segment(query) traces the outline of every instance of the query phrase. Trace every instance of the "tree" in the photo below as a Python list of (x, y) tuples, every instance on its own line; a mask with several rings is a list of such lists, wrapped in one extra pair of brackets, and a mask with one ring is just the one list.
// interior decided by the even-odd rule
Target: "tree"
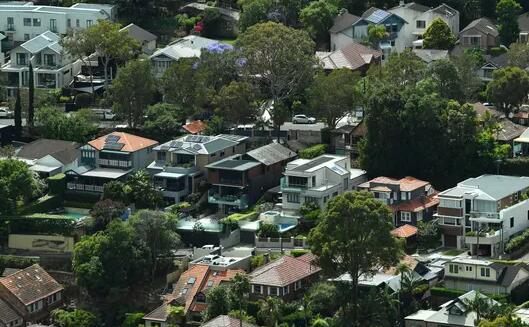
[[(274, 113), (280, 103), (284, 102), (303, 89), (312, 77), (315, 63), (314, 52), (314, 44), (306, 32), (293, 29), (278, 23), (268, 22), (252, 26), (238, 37), (236, 47), (241, 51), (241, 57), (245, 59), (242, 69), (243, 76), (251, 82), (255, 82), (259, 85), (261, 92), (265, 99), (270, 99), (275, 103), (271, 113), (273, 117), (280, 118)], [(280, 119), (273, 121), (278, 131)]]
[(232, 81), (231, 83), (223, 87), (215, 98), (214, 103), (216, 109), (215, 111), (217, 115), (225, 117), (229, 121), (237, 124), (253, 122), (258, 114), (258, 107), (256, 103), (256, 93), (254, 88), (251, 84), (246, 82)]
[(280, 237), (278, 226), (274, 224), (264, 223), (262, 223), (259, 229), (258, 234), (259, 237), (266, 237), (275, 238)]
[(328, 40), (329, 35), (328, 31), (332, 26), (334, 22), (334, 18), (338, 12), (338, 8), (333, 3), (322, 0), (318, 0), (309, 3), (309, 5), (302, 9), (299, 18), (301, 23), (308, 33), (315, 41), (320, 42)]
[(33, 197), (40, 195), (44, 187), (42, 182), (35, 173), (30, 171), (26, 163), (16, 159), (0, 159), (0, 215), (9, 215), (15, 213), (17, 206), (17, 202), (21, 201), (25, 203)]
[(95, 91), (93, 81), (93, 76), (92, 65), (87, 63), (86, 61), (89, 56), (94, 53), (96, 47), (94, 43), (97, 40), (90, 38), (87, 32), (87, 29), (73, 29), (73, 32), (70, 34), (61, 38), (60, 44), (64, 48), (65, 52), (71, 56), (71, 57), (81, 61), (84, 67), (88, 67), (88, 71), (90, 76), (90, 83), (92, 90), (92, 95), (95, 96)]
[(169, 140), (178, 134), (179, 130), (185, 121), (186, 117), (185, 110), (173, 104), (167, 103), (159, 103), (147, 107), (146, 116), (142, 126), (144, 130), (155, 139), (160, 140)]
[(33, 67), (30, 59), (29, 67), (28, 88), (29, 88), (28, 93), (28, 113), (26, 121), (28, 126), (31, 128), (34, 126), (34, 116), (35, 112), (34, 105), (35, 89), (34, 76)]
[(368, 34), (367, 35), (367, 42), (373, 47), (377, 49), (381, 48), (380, 47), (380, 41), (388, 37), (389, 35), (386, 29), (383, 25), (381, 25), (369, 24), (367, 30)]
[(227, 286), (223, 285), (219, 285), (208, 290), (206, 294), (206, 299), (207, 307), (204, 313), (204, 320), (207, 321), (212, 319), (220, 315), (226, 315), (230, 310), (230, 305), (229, 290)]
[(497, 108), (504, 112), (507, 115), (521, 104), (527, 97), (529, 90), (529, 76), (526, 71), (517, 67), (507, 67), (493, 71), (493, 80), (487, 84), (486, 93), (488, 99), (496, 104)]
[(226, 123), (223, 117), (218, 115), (214, 115), (210, 120), (207, 125), (205, 132), (206, 135), (217, 135), (223, 133), (227, 128)]
[(108, 66), (111, 60), (125, 60), (131, 57), (139, 45), (133, 38), (129, 36), (128, 32), (120, 30), (121, 26), (108, 20), (99, 20), (98, 23), (91, 26), (86, 29), (87, 44), (92, 46), (94, 51), (101, 57), (103, 63), (105, 87), (108, 91)]
[(461, 54), (453, 59), (453, 62), (457, 69), (458, 79), (461, 85), (461, 92), (462, 92), (464, 101), (473, 101), (477, 99), (478, 93), (481, 89), (483, 84), (477, 73), (478, 69), (482, 66), (484, 61), (482, 53), (480, 49), (476, 50), (480, 52), (465, 51)]
[(114, 103), (113, 110), (117, 113), (127, 117), (128, 125), (133, 128), (141, 124), (146, 109), (153, 97), (156, 89), (154, 76), (152, 71), (152, 67), (150, 62), (146, 60), (133, 60), (128, 62), (124, 67), (120, 69), (112, 84), (111, 92)]
[(16, 93), (16, 97), (14, 109), (14, 119), (15, 129), (17, 136), (20, 136), (22, 128), (22, 110), (21, 105), (20, 90), (21, 89), (17, 88)]
[(321, 283), (314, 284), (309, 290), (306, 296), (306, 303), (313, 313), (325, 316), (333, 316), (335, 312), (339, 309), (340, 305), (338, 298), (338, 292), (337, 287), (334, 283), (324, 282), (319, 282)]
[(67, 114), (61, 109), (54, 107), (41, 107), (36, 113), (36, 127), (37, 131), (42, 138), (55, 139), (84, 143), (94, 135), (97, 131), (96, 118), (93, 112), (88, 109), (82, 109), (74, 113)]
[(160, 211), (141, 210), (132, 216), (130, 222), (135, 232), (136, 237), (140, 239), (147, 247), (150, 251), (151, 281), (154, 281), (155, 274), (157, 270), (159, 260), (170, 255), (171, 251), (176, 250), (181, 244), (180, 237), (176, 231), (177, 218), (171, 215)]
[(344, 69), (337, 69), (328, 74), (322, 73), (316, 75), (312, 84), (307, 91), (307, 96), (311, 112), (318, 118), (324, 119), (330, 129), (334, 129), (339, 120), (349, 113), (353, 111), (355, 105), (359, 103), (359, 96), (356, 85), (359, 80), (359, 76), (345, 67)]
[(443, 59), (432, 62), (428, 67), (428, 71), (427, 75), (434, 81), (437, 87), (438, 93), (443, 97), (448, 99), (461, 100), (464, 98), (462, 83), (456, 66), (451, 60)]
[(80, 309), (76, 309), (72, 311), (68, 311), (61, 309), (55, 309), (51, 314), (53, 322), (59, 327), (96, 327), (100, 325), (97, 317), (93, 313)]
[(503, 44), (507, 46), (516, 41), (518, 37), (519, 32), (519, 28), (517, 20), (518, 15), (521, 9), (522, 9), (519, 3), (515, 0), (500, 0), (496, 6), (496, 10), (498, 25), (498, 30), (500, 35), (500, 39)]
[(145, 316), (145, 313), (141, 312), (137, 312), (135, 313), (130, 313), (126, 314), (126, 317), (121, 326), (122, 327), (137, 327), (142, 325), (143, 323), (143, 316)]
[(240, 326), (242, 327), (243, 316), (241, 314), (244, 313), (245, 304), (246, 304), (247, 297), (250, 291), (250, 285), (249, 278), (245, 274), (237, 273), (231, 280), (230, 290), (233, 296), (236, 300), (238, 305), (238, 312), (240, 313)]
[(420, 221), (417, 225), (418, 229), (417, 238), (418, 247), (424, 249), (429, 249), (436, 248), (440, 245), (441, 235), (441, 231), (438, 224), (432, 221), (428, 222)]
[[(309, 242), (320, 266), (326, 272), (332, 275), (347, 273), (351, 276), (351, 322), (353, 326), (359, 323), (358, 306), (359, 301), (358, 286), (359, 279), (363, 275), (369, 275), (381, 267), (386, 267), (396, 264), (400, 251), (397, 241), (390, 233), (393, 228), (391, 213), (387, 206), (374, 199), (373, 195), (367, 192), (347, 192), (330, 200), (324, 213), (317, 226), (309, 233)], [(349, 316), (349, 310), (345, 311)]]
[(155, 209), (163, 202), (163, 196), (160, 190), (156, 189), (151, 182), (150, 175), (144, 170), (140, 170), (131, 175), (127, 180), (124, 189), (126, 195), (130, 202), (135, 203), (137, 209), (142, 209), (146, 208)]
[(282, 303), (281, 299), (274, 297), (267, 297), (266, 299), (262, 299), (258, 301), (259, 311), (258, 309), (257, 315), (258, 319), (263, 322), (265, 326), (270, 327), (274, 327), (278, 322), (281, 318), (281, 309)]
[(529, 44), (521, 43), (512, 43), (509, 50), (507, 53), (509, 60), (509, 65), (518, 67), (522, 69), (526, 69), (529, 65)]
[(94, 204), (94, 206), (90, 212), (91, 217), (94, 219), (94, 229), (97, 231), (104, 230), (109, 223), (113, 220), (118, 218), (122, 216), (125, 210), (125, 206), (120, 202), (113, 201), (109, 199), (101, 200)]
[(529, 324), (524, 323), (519, 317), (505, 316), (499, 316), (492, 320), (483, 320), (479, 323), (478, 327), (528, 327), (529, 325)]
[(125, 185), (124, 183), (120, 181), (114, 180), (115, 181), (110, 181), (104, 184), (103, 193), (103, 199), (107, 199), (111, 200), (115, 202), (120, 202), (125, 204), (129, 203), (126, 192), (125, 193), (124, 187), (125, 189)]
[(259, 23), (264, 22), (268, 20), (268, 14), (272, 7), (272, 1), (268, 0), (250, 0), (244, 2), (241, 8), (242, 10), (239, 21), (239, 29), (243, 32), (250, 27)]
[(485, 319), (489, 318), (493, 315), (496, 310), (495, 305), (487, 296), (483, 295), (478, 291), (475, 294), (473, 298), (468, 298), (464, 300), (464, 304), (468, 310), (475, 312), (476, 314), (475, 324), (479, 325), (482, 319), (485, 318)]
[(452, 48), (455, 44), (456, 38), (453, 34), (448, 25), (440, 18), (435, 18), (431, 23), (424, 34), (423, 48), (428, 49), (432, 49), (447, 50)]

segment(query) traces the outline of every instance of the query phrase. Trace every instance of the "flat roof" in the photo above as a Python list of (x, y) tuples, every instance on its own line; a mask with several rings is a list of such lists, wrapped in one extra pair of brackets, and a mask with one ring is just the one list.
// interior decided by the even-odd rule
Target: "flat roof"
[(97, 169), (90, 170), (82, 174), (82, 176), (114, 179), (119, 178), (129, 173), (130, 171), (131, 170), (126, 171), (117, 169), (103, 168), (95, 168)]
[(244, 171), (261, 165), (261, 163), (257, 161), (239, 159), (241, 155), (235, 155), (219, 161), (210, 164), (206, 166), (206, 168), (217, 169), (222, 169), (240, 171)]
[(169, 172), (161, 172), (154, 175), (156, 177), (164, 178), (177, 179), (186, 176), (186, 174), (177, 173)]

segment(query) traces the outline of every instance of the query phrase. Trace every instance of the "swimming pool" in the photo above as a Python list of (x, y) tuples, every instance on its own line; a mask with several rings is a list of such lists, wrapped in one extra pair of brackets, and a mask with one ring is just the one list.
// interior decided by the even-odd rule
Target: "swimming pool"
[(89, 210), (87, 209), (76, 208), (66, 207), (63, 215), (69, 217), (74, 220), (78, 221), (83, 219), (89, 215)]
[(280, 233), (286, 232), (287, 231), (295, 227), (297, 225), (293, 224), (285, 223), (279, 223), (281, 224), (276, 224)]

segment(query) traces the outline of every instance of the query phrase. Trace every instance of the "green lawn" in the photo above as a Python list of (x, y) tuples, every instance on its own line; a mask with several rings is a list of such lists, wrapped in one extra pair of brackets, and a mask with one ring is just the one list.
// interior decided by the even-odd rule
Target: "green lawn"
[(449, 250), (448, 250), (442, 253), (443, 255), (452, 256), (456, 256), (464, 252), (465, 252), (465, 250), (451, 249)]
[(219, 42), (228, 44), (233, 45), (235, 44), (236, 39), (218, 39)]

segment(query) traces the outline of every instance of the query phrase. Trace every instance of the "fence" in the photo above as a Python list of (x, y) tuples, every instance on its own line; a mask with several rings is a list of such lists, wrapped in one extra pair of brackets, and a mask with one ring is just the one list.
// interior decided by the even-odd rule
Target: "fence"
[(306, 238), (297, 238), (293, 237), (287, 238), (279, 238), (259, 237), (255, 236), (255, 244), (257, 248), (272, 248), (295, 249), (306, 249), (310, 248)]

